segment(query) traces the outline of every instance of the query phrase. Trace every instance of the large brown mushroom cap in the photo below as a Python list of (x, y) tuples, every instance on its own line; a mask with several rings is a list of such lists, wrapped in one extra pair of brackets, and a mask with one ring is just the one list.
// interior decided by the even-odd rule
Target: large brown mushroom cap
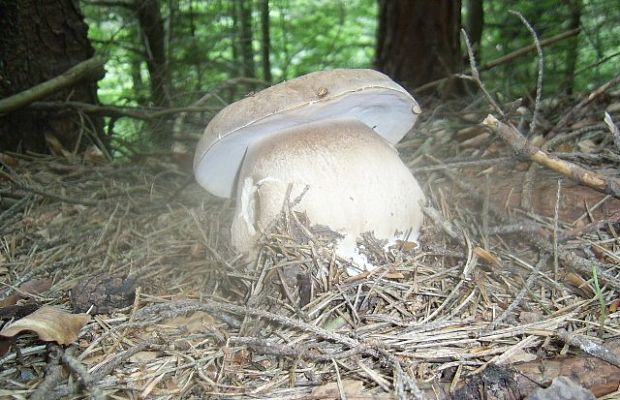
[(336, 70), (317, 72), (275, 85), (226, 107), (211, 120), (198, 144), (194, 161), (194, 171), (197, 181), (210, 192), (221, 197), (231, 197), (236, 176), (248, 146), (257, 140), (285, 129), (310, 123), (331, 119), (349, 118), (359, 120), (392, 143), (398, 142), (413, 126), (420, 111), (418, 104), (408, 92), (385, 75), (376, 71), (364, 69), (336, 69)]

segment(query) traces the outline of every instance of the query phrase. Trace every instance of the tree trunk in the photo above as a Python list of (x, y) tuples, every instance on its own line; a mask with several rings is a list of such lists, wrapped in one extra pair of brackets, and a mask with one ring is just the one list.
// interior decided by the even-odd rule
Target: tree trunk
[[(147, 67), (149, 72), (151, 91), (151, 98), (152, 102), (155, 106), (165, 108), (170, 106), (169, 78), (165, 45), (165, 34), (163, 21), (159, 7), (159, 2), (155, 0), (136, 0), (135, 4), (135, 8), (142, 35), (146, 57)], [(172, 131), (166, 119), (162, 119), (157, 121), (152, 121), (149, 126), (156, 144), (161, 145), (166, 145), (171, 143)]]
[[(563, 82), (564, 91), (568, 94), (572, 94), (573, 90), (577, 61), (579, 54), (579, 34), (569, 40), (566, 58), (566, 66), (564, 84)], [(569, 20), (569, 29), (575, 29), (580, 27), (581, 22), (582, 4), (582, 0), (572, 0), (569, 4), (570, 13)]]
[(484, 19), (483, 0), (468, 0), (467, 5), (468, 14), (467, 15), (467, 31), (474, 53), (477, 64), (480, 64), (481, 56), (481, 42), (484, 23)]
[(376, 67), (409, 89), (414, 89), (423, 84), (446, 76), (460, 70), (461, 62), (459, 39), (461, 1), (457, 0), (379, 0), (379, 20), (376, 61)]
[(170, 105), (170, 100), (168, 86), (168, 74), (167, 61), (165, 47), (165, 38), (163, 21), (157, 0), (136, 0), (136, 12), (142, 33), (142, 37), (146, 54), (146, 60), (151, 82), (151, 87), (152, 101), (155, 106), (166, 107)]
[[(4, 98), (23, 91), (57, 76), (79, 63), (93, 56), (94, 51), (87, 37), (87, 26), (76, 1), (69, 0), (2, 0), (0, 4), (0, 97)], [(84, 149), (89, 142), (82, 134), (84, 130), (77, 112), (71, 111), (34, 111), (24, 108), (0, 117), (0, 151), (31, 151), (41, 153), (47, 153), (51, 151), (46, 142), (46, 136), (57, 138), (65, 149), (71, 151)], [(46, 100), (69, 100), (98, 104), (96, 81), (102, 77), (93, 77), (74, 86), (51, 95)], [(85, 127), (101, 141), (107, 143), (103, 134), (102, 121), (99, 117), (85, 116), (89, 119)]]
[(261, 0), (260, 7), (261, 5), (261, 45), (262, 61), (263, 79), (267, 82), (271, 82), (272, 80), (270, 60), (270, 52), (271, 48), (270, 41), (270, 28), (269, 5), (269, 0)]
[(238, 14), (238, 23), (239, 31), (238, 36), (239, 40), (240, 52), (242, 59), (242, 66), (241, 70), (243, 76), (252, 78), (256, 77), (254, 58), (254, 53), (252, 45), (253, 40), (252, 29), (252, 12), (251, 1), (245, 0), (237, 0), (236, 2)]

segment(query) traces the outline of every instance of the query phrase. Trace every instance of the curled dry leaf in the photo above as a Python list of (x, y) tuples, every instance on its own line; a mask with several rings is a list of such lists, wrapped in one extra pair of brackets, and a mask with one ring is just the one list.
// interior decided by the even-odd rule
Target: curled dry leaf
[(59, 344), (69, 344), (77, 340), (79, 332), (84, 325), (91, 319), (90, 315), (86, 314), (72, 314), (58, 310), (49, 306), (44, 306), (35, 312), (15, 322), (4, 327), (0, 332), (0, 336), (13, 337), (18, 334), (25, 331), (31, 331), (36, 333), (42, 341), (53, 341)]
[(42, 279), (34, 279), (26, 282), (19, 286), (19, 291), (15, 293), (0, 301), (0, 307), (10, 306), (16, 304), (18, 301), (29, 297), (29, 295), (37, 295), (48, 290), (52, 285), (52, 278), (44, 278)]

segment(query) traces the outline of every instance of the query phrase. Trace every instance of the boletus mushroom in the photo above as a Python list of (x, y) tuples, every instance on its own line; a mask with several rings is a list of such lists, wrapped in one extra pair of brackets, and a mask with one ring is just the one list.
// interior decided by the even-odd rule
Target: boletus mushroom
[(212, 119), (198, 145), (194, 161), (194, 171), (197, 182), (218, 197), (231, 197), (236, 190), (236, 208), (231, 231), (232, 245), (242, 252), (252, 252), (260, 234), (279, 215), (285, 202), (303, 195), (293, 209), (306, 213), (311, 223), (328, 227), (343, 236), (335, 248), (338, 255), (352, 260), (359, 266), (365, 266), (365, 259), (357, 252), (356, 241), (362, 233), (372, 232), (377, 239), (387, 240), (391, 244), (400, 239), (415, 240), (422, 222), (421, 200), (425, 199), (420, 187), (393, 147), (413, 126), (420, 111), (418, 104), (404, 89), (382, 73), (363, 69), (338, 69), (313, 73), (275, 85), (226, 107)]

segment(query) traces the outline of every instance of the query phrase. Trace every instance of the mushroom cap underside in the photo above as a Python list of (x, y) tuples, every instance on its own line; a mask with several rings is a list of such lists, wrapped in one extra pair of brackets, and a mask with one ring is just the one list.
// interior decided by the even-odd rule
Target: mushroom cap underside
[(256, 140), (289, 128), (323, 120), (346, 118), (356, 119), (374, 130), (392, 143), (397, 143), (413, 126), (420, 111), (419, 106), (410, 94), (384, 74), (372, 70), (354, 69), (340, 69), (313, 73), (271, 87), (226, 107), (211, 120), (198, 144), (194, 161), (194, 171), (197, 181), (211, 193), (221, 197), (231, 197), (233, 190), (233, 185), (247, 148)]

